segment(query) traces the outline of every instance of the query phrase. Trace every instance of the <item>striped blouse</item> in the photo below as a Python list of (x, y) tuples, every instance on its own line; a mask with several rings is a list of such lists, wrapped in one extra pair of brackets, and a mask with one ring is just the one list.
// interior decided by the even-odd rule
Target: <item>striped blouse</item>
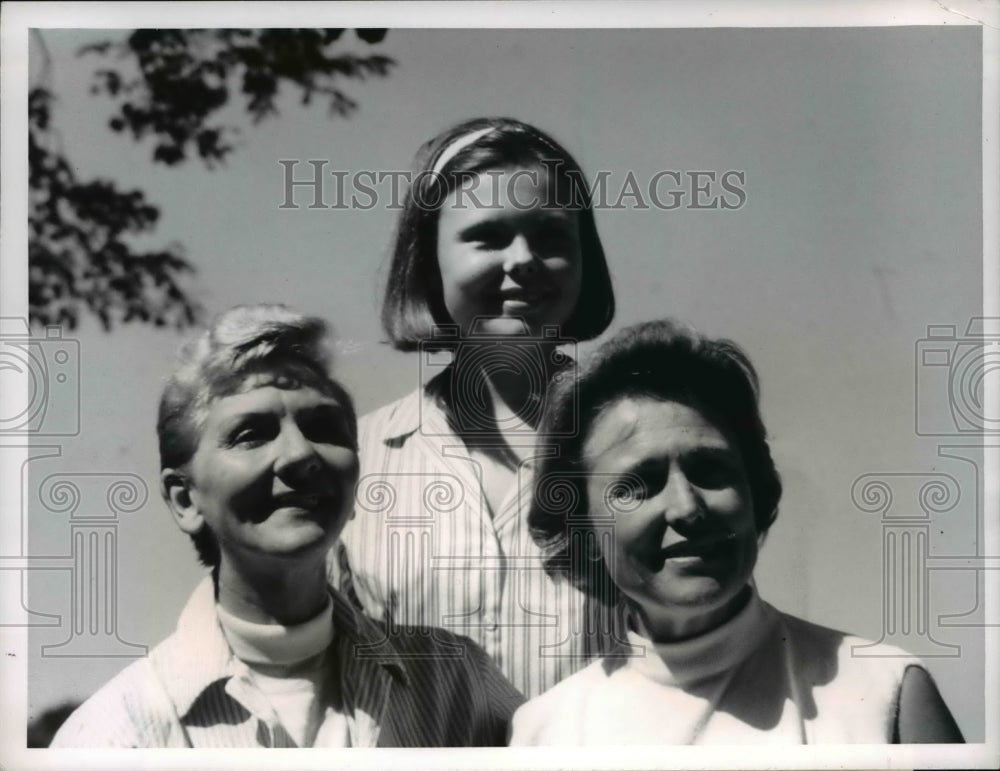
[[(511, 713), (524, 700), (512, 689), (481, 650), (469, 641), (441, 630), (399, 629), (391, 637), (383, 626), (362, 616), (337, 592), (333, 593), (334, 639), (328, 651), (327, 707), (345, 713), (350, 746), (376, 747), (502, 746), (506, 741)], [(206, 578), (196, 589), (182, 613), (175, 633), (143, 658), (127, 667), (72, 714), (53, 739), (52, 747), (295, 747), (246, 665), (234, 656), (218, 621), (211, 578)]]
[(540, 549), (530, 537), (526, 521), (531, 492), (531, 462), (522, 464), (502, 506), (491, 516), (481, 488), (481, 469), (461, 439), (452, 432), (440, 407), (422, 391), (417, 391), (360, 419), (360, 471), (355, 516), (341, 537), (353, 592), (368, 614), (391, 623), (439, 626), (466, 635), (482, 646), (517, 689), (531, 698), (583, 667), (590, 659), (627, 645), (617, 613), (563, 581), (553, 580), (543, 572)]

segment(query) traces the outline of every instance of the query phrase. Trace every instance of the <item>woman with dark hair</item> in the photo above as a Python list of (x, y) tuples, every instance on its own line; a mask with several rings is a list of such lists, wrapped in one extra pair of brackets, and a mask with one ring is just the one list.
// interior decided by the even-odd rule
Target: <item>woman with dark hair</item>
[(428, 141), (417, 153), (413, 178), (400, 219), (382, 307), (383, 328), (396, 349), (420, 352), (420, 378), (429, 380), (409, 395), (363, 418), (360, 424), (361, 477), (357, 497), (358, 515), (343, 535), (355, 594), (368, 613), (397, 622), (439, 625), (467, 634), (483, 647), (519, 691), (538, 694), (614, 643), (607, 611), (573, 588), (547, 578), (525, 524), (526, 498), (536, 452), (535, 429), (551, 383), (565, 377), (573, 364), (564, 347), (600, 335), (615, 312), (611, 282), (580, 165), (559, 143), (533, 126), (507, 118), (482, 118), (459, 124)]
[(52, 747), (246, 747), (476, 746), (504, 744), (512, 711), (522, 700), (474, 643), (441, 630), (411, 629), (390, 638), (384, 626), (359, 614), (327, 581), (326, 556), (351, 514), (358, 469), (356, 420), (351, 398), (330, 375), (324, 322), (274, 305), (241, 306), (222, 314), (208, 331), (188, 343), (162, 395), (157, 428), (161, 457), (161, 492), (180, 529), (191, 536), (202, 562), (211, 569), (185, 606), (174, 634), (126, 669), (82, 705), (61, 728)]
[(551, 398), (540, 429), (542, 440), (558, 449), (541, 461), (528, 522), (546, 553), (545, 568), (606, 601), (619, 603), (627, 612), (627, 645), (595, 662), (523, 706), (515, 715), (512, 744), (549, 745), (953, 742), (962, 737), (921, 662), (888, 644), (870, 647), (866, 657), (853, 657), (851, 648), (867, 641), (778, 612), (758, 596), (752, 578), (760, 545), (775, 520), (782, 489), (759, 413), (757, 375), (745, 354), (732, 341), (707, 339), (666, 320), (627, 328), (603, 345), (578, 375)]

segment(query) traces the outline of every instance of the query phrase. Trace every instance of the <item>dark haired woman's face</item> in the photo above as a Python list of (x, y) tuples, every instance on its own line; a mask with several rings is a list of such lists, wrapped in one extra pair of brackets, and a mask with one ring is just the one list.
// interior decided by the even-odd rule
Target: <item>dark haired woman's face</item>
[(446, 199), (439, 216), (437, 252), (442, 284), (444, 304), (452, 320), (461, 327), (463, 334), (475, 333), (501, 336), (538, 335), (544, 325), (561, 325), (572, 315), (580, 293), (582, 266), (578, 212), (554, 204), (556, 194), (544, 169), (487, 171), (459, 187)]
[(759, 552), (751, 493), (740, 451), (731, 436), (697, 410), (682, 402), (626, 397), (607, 408), (594, 422), (583, 448), (588, 475), (587, 490), (592, 516), (613, 517), (615, 533), (610, 545), (601, 540), (603, 556), (615, 585), (640, 609), (654, 631), (666, 629), (698, 619), (707, 623), (701, 628), (710, 628), (730, 616), (751, 576)]

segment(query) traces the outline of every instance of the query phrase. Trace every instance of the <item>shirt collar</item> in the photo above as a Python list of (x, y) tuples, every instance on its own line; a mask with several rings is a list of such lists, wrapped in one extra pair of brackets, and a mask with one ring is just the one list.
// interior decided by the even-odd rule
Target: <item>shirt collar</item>
[[(226, 680), (244, 672), (246, 667), (233, 653), (225, 637), (216, 612), (215, 591), (211, 576), (206, 576), (197, 586), (181, 613), (175, 633), (150, 653), (150, 662), (158, 673), (164, 687), (181, 717), (185, 716), (202, 693), (219, 680)], [(403, 659), (387, 640), (385, 632), (379, 625), (359, 613), (337, 592), (331, 589), (335, 634), (333, 643), (353, 646), (355, 654), (382, 666), (406, 685), (410, 682)]]
[(442, 411), (433, 398), (426, 393), (426, 389), (422, 387), (412, 392), (398, 401), (391, 415), (387, 421), (382, 439), (386, 443), (398, 441), (418, 432), (449, 436), (452, 432)]
[(344, 641), (354, 647), (352, 652), (354, 660), (368, 660), (380, 665), (392, 673), (405, 685), (409, 684), (410, 678), (405, 665), (405, 659), (392, 644), (385, 628), (356, 609), (337, 590), (331, 590), (333, 600), (334, 628), (343, 634)]

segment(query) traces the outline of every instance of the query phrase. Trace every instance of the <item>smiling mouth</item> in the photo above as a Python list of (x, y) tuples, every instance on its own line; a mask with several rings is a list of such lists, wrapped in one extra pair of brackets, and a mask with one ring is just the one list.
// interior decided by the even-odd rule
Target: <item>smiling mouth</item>
[(550, 290), (541, 288), (535, 289), (526, 289), (504, 290), (499, 292), (497, 296), (501, 302), (522, 305), (528, 305), (535, 304), (549, 300), (553, 294)]
[(728, 556), (731, 552), (732, 536), (723, 536), (725, 537), (694, 542), (687, 541), (669, 546), (658, 553), (657, 560), (663, 563), (668, 561), (685, 562), (710, 562)]
[(287, 493), (277, 496), (274, 500), (274, 509), (287, 508), (298, 508), (309, 510), (326, 509), (332, 507), (333, 503), (333, 499), (331, 496), (318, 493)]

